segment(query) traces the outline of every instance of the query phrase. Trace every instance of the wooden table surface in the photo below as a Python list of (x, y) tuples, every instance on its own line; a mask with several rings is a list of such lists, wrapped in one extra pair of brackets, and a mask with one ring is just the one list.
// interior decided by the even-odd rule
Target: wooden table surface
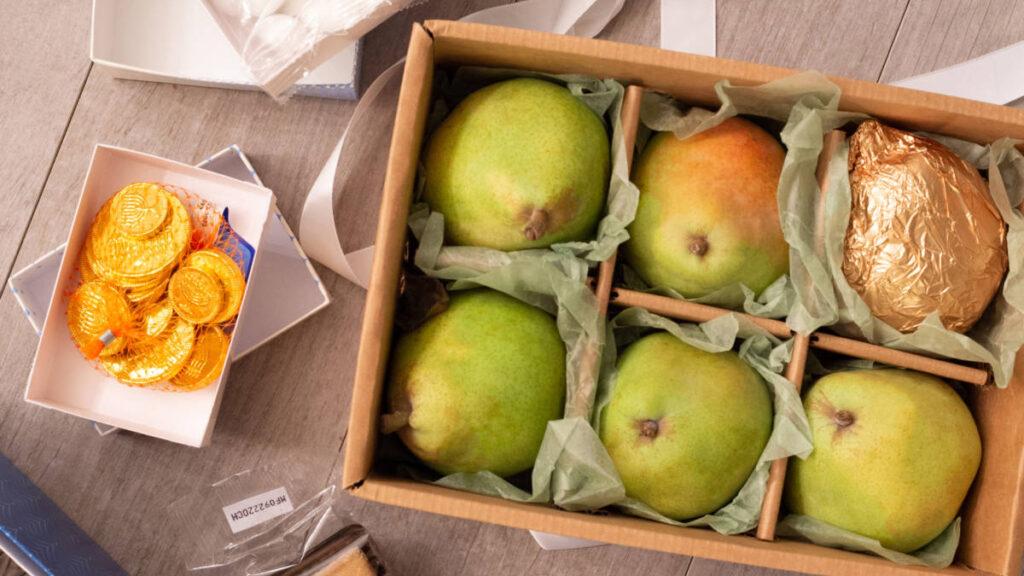
[[(199, 486), (255, 465), (288, 465), (318, 482), (326, 482), (340, 466), (364, 291), (321, 268), (334, 302), (330, 307), (233, 366), (211, 447), (195, 449), (128, 433), (99, 437), (84, 420), (26, 404), (21, 399), (38, 340), (7, 289), (0, 296), (0, 346), (3, 384), (0, 388), (0, 449), (131, 574), (162, 575), (184, 573), (184, 561), (197, 536), (165, 514), (168, 504)], [(0, 2), (0, 201), (0, 273), (3, 279), (64, 241), (94, 143), (109, 143), (192, 163), (235, 142), (249, 155), (289, 221), (297, 226), (304, 197), (355, 107), (351, 102), (297, 98), (282, 107), (259, 93), (116, 80), (91, 65), (88, 56), (90, 0), (21, 0)], [(885, 82), (944, 67), (1024, 39), (1024, 0), (718, 0), (718, 55)], [(661, 575), (766, 574), (779, 572), (614, 546), (559, 552), (540, 551), (527, 532), (382, 506), (347, 497), (351, 513), (371, 530), (394, 574), (425, 575), (516, 574)], [(427, 18), (454, 18), (504, 0), (433, 0), (387, 22), (369, 35), (364, 46), (364, 86), (404, 52), (410, 23)], [(658, 0), (630, 0), (601, 37), (656, 46), (660, 37)], [(376, 202), (347, 198), (339, 228), (348, 249), (364, 246), (372, 240)], [(0, 555), (0, 575), (20, 574), (14, 564)]]

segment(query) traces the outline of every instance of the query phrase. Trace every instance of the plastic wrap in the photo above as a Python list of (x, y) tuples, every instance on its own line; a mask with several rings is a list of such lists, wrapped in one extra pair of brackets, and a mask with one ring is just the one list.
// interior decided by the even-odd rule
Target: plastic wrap
[[(205, 575), (257, 576), (279, 574), (290, 576), (328, 574), (387, 574), (367, 531), (342, 509), (340, 498), (342, 493), (335, 482), (327, 482), (308, 472), (313, 466), (290, 465), (258, 468), (243, 471), (208, 485), (198, 487), (171, 504), (169, 509), (182, 526), (186, 526), (185, 537), (194, 539), (191, 543), (191, 556), (186, 562), (187, 569)], [(343, 566), (353, 569), (358, 566), (362, 571), (330, 572)]]
[[(808, 125), (804, 122), (806, 115), (797, 112), (811, 110), (835, 110), (838, 106), (839, 88), (817, 72), (805, 72), (757, 86), (734, 86), (725, 79), (716, 85), (716, 93), (722, 104), (716, 112), (697, 107), (683, 109), (670, 97), (655, 93), (646, 93), (641, 108), (641, 129), (638, 135), (638, 149), (642, 150), (652, 132), (669, 131), (683, 139), (714, 127), (727, 119), (741, 114), (760, 118), (780, 124), (782, 140), (786, 147), (786, 156), (779, 184), (780, 217), (787, 242), (792, 245), (785, 220), (787, 212), (783, 204), (787, 188), (808, 189), (817, 185), (814, 175), (815, 157), (807, 174), (805, 162), (809, 156), (803, 148), (805, 138), (817, 137), (818, 149), (824, 128), (820, 123)], [(691, 300), (700, 303), (738, 309), (758, 317), (784, 318), (795, 304), (797, 292), (789, 275), (784, 275), (758, 295), (748, 287), (738, 284), (726, 287), (706, 296)], [(649, 287), (627, 266), (623, 266), (623, 280), (629, 288), (645, 290), (683, 299), (682, 295), (663, 287)], [(800, 265), (791, 247), (790, 274)]]
[(600, 413), (610, 399), (615, 380), (616, 349), (623, 348), (645, 334), (655, 330), (667, 331), (683, 342), (702, 350), (715, 353), (731, 350), (738, 346), (738, 353), (765, 381), (772, 395), (774, 415), (772, 432), (752, 474), (731, 502), (714, 513), (686, 522), (679, 522), (665, 517), (643, 503), (627, 497), (615, 504), (627, 513), (669, 524), (684, 526), (708, 526), (722, 534), (737, 534), (751, 530), (757, 525), (766, 488), (771, 461), (791, 456), (806, 457), (812, 450), (810, 430), (799, 395), (794, 387), (782, 374), (790, 358), (792, 341), (783, 343), (752, 323), (734, 314), (725, 315), (699, 325), (675, 322), (639, 308), (630, 308), (617, 315), (609, 324), (609, 340), (614, 340), (614, 346), (608, 346), (604, 355), (599, 399), (594, 422), (600, 422)]
[(260, 86), (275, 98), (286, 97), (295, 83), (333, 55), (350, 45), (390, 16), (412, 4), (412, 0), (202, 0)]

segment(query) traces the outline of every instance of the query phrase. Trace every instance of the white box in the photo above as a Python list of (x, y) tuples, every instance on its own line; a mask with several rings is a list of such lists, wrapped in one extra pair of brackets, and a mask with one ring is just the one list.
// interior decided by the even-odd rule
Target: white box
[[(264, 253), (259, 262), (258, 283), (250, 283), (253, 308), (262, 311), (241, 328), (236, 330), (235, 337), (238, 341), (233, 351), (232, 360), (236, 361), (330, 304), (330, 296), (284, 218), (275, 206), (273, 215), (266, 229), (263, 243)], [(41, 333), (50, 301), (53, 295), (66, 245), (61, 245), (12, 275), (8, 286), (19, 303), (26, 318), (37, 334)], [(233, 145), (199, 162), (198, 167), (258, 185), (263, 185), (248, 159), (237, 145)]]
[[(93, 7), (90, 52), (91, 61), (117, 78), (235, 89), (259, 90), (249, 71), (200, 0), (94, 0)], [(338, 99), (354, 100), (358, 97), (359, 61), (359, 44), (357, 43), (334, 55), (300, 81), (296, 87), (296, 94)]]
[[(232, 228), (256, 249), (248, 283), (257, 283), (261, 271), (258, 266), (264, 254), (264, 233), (274, 212), (274, 196), (268, 189), (198, 168), (126, 149), (97, 145), (87, 174), (61, 264), (25, 393), (26, 401), (104, 424), (196, 447), (207, 444), (211, 436), (229, 368), (238, 339), (232, 338), (224, 370), (213, 384), (196, 392), (174, 393), (123, 385), (83, 358), (71, 339), (65, 320), (67, 299), (78, 254), (99, 209), (108, 198), (131, 182), (153, 181), (179, 187), (199, 195), (221, 208), (230, 207)], [(235, 330), (243, 330), (253, 312), (251, 304), (253, 291), (246, 289)]]

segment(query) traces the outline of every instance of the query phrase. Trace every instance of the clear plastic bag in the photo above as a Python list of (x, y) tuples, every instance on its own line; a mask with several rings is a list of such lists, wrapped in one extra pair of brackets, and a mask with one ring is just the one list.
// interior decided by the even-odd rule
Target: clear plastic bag
[(366, 530), (352, 519), (340, 506), (341, 489), (333, 482), (323, 485), (323, 479), (303, 472), (300, 466), (251, 468), (200, 488), (172, 503), (170, 511), (194, 539), (192, 556), (186, 562), (187, 569), (205, 576), (320, 575), (342, 576), (350, 574), (384, 575), (386, 570)]
[(387, 18), (410, 5), (415, 0), (202, 0), (242, 58), (257, 83), (275, 99), (284, 99), (289, 95), (294, 84), (306, 74), (357, 40)]

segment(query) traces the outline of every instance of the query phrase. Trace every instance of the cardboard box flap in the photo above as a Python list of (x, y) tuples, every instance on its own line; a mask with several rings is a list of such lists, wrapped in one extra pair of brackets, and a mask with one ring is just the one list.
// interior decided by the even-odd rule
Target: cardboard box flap
[[(432, 38), (421, 26), (415, 25), (412, 32), (409, 55), (404, 70), (381, 205), (380, 222), (391, 221), (395, 226), (380, 226), (377, 231), (371, 281), (367, 294), (355, 377), (346, 445), (342, 485), (348, 489), (367, 477), (371, 467), (376, 446), (377, 429), (391, 335), (403, 251), (405, 244), (407, 220), (418, 163), (418, 157), (430, 104), (433, 77)], [(357, 384), (374, 381), (372, 387)]]
[[(725, 77), (738, 84), (760, 84), (798, 71), (790, 69), (625, 44), (480, 24), (431, 20), (424, 25), (435, 37), (435, 58), (439, 64), (451, 62), (562, 73), (574, 72), (615, 79), (671, 94), (679, 99), (697, 104), (717, 106), (712, 85)], [(868, 114), (895, 124), (985, 143), (1007, 136), (1024, 140), (1024, 110), (898, 87), (828, 75), (842, 90), (840, 109)]]
[[(927, 567), (899, 565), (883, 558), (790, 540), (762, 541), (750, 536), (726, 536), (708, 529), (678, 527), (630, 516), (581, 514), (535, 504), (524, 504), (404, 479), (370, 476), (356, 492), (360, 497), (375, 501), (444, 515), (525, 529), (542, 527), (546, 531), (567, 536), (633, 547), (642, 541), (644, 548), (671, 553), (801, 572), (842, 576), (905, 576), (917, 574), (934, 574), (935, 570)], [(981, 576), (986, 573), (955, 565), (941, 572), (948, 575)]]

